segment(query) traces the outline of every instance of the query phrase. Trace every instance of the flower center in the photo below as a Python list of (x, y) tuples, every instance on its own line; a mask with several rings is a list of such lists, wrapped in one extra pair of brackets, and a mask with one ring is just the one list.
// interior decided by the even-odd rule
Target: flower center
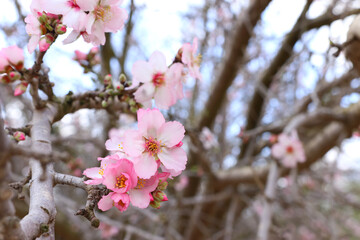
[(141, 189), (145, 186), (146, 180), (138, 177), (137, 187), (136, 185), (135, 189)]
[(156, 154), (160, 151), (160, 147), (161, 147), (159, 143), (160, 142), (158, 142), (154, 139), (150, 137), (151, 138), (147, 139), (145, 137), (145, 150), (151, 154), (152, 155)]
[(120, 205), (123, 209), (125, 206), (125, 202), (124, 204), (122, 200), (121, 199), (118, 203), (118, 205)]
[(100, 20), (104, 22), (110, 21), (111, 17), (110, 6), (97, 6), (94, 11), (94, 13), (96, 20)]
[(76, 10), (80, 10), (80, 7), (77, 5), (76, 0), (70, 0), (68, 1), (67, 2), (68, 6), (72, 7), (70, 8), (75, 8)]
[(101, 175), (105, 174), (104, 173), (104, 169), (102, 168), (100, 168), (99, 173)]
[(164, 84), (165, 82), (165, 74), (163, 73), (159, 73), (161, 72), (154, 74), (153, 77), (152, 81), (155, 87), (158, 87)]
[(200, 54), (194, 58), (193, 59), (193, 64), (192, 65), (200, 66), (202, 59), (202, 55)]
[(286, 151), (288, 154), (292, 154), (294, 151), (293, 147), (291, 146), (287, 146)]
[(120, 175), (122, 176), (116, 178), (116, 182), (115, 187), (118, 188), (122, 188), (126, 187), (126, 183), (124, 183), (128, 180), (124, 175)]

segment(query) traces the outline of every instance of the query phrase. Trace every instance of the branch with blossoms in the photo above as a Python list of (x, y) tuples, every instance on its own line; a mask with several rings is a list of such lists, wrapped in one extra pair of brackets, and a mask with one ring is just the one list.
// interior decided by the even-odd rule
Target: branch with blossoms
[[(84, 73), (95, 73), (99, 82), (103, 85), (102, 89), (74, 95), (70, 92), (62, 98), (56, 97), (53, 92), (54, 84), (50, 82), (47, 69), (42, 66), (44, 57), (51, 46), (56, 40), (58, 35), (64, 34), (71, 27), (71, 34), (63, 41), (67, 45), (82, 36), (86, 42), (90, 42), (96, 45), (105, 43), (105, 33), (121, 30), (127, 17), (126, 11), (119, 7), (121, 1), (62, 1), (50, 2), (39, 0), (33, 0), (30, 7), (32, 12), (25, 18), (27, 32), (30, 36), (27, 50), (31, 53), (39, 46), (39, 52), (31, 69), (24, 69), (24, 55), (21, 49), (14, 46), (2, 49), (0, 53), (0, 70), (2, 83), (12, 85), (17, 82), (14, 91), (15, 97), (24, 94), (30, 83), (30, 93), (34, 106), (32, 124), (24, 128), (9, 128), (9, 133), (18, 143), (26, 139), (26, 134), (31, 142), (31, 150), (11, 145), (6, 150), (7, 154), (14, 156), (18, 155), (30, 158), (28, 177), (10, 185), (19, 192), (30, 182), (30, 211), (20, 222), (19, 234), (25, 234), (28, 239), (41, 237), (53, 239), (56, 210), (52, 190), (54, 184), (64, 184), (86, 190), (88, 195), (85, 207), (77, 211), (76, 215), (81, 215), (88, 219), (94, 227), (99, 227), (99, 221), (95, 214), (96, 207), (105, 212), (114, 206), (123, 213), (130, 205), (140, 208), (152, 207), (160, 209), (161, 203), (168, 200), (165, 192), (169, 180), (179, 175), (185, 168), (187, 160), (186, 152), (182, 148), (185, 131), (184, 126), (177, 121), (167, 122), (161, 112), (155, 108), (151, 109), (153, 101), (158, 108), (167, 109), (183, 97), (183, 83), (187, 74), (201, 80), (199, 68), (201, 59), (200, 55), (196, 56), (197, 41), (195, 37), (193, 44), (187, 43), (180, 48), (171, 65), (167, 67), (165, 56), (159, 51), (154, 52), (150, 57), (148, 62), (142, 61), (135, 62), (132, 68), (132, 85), (122, 74), (118, 82), (114, 82), (111, 75), (102, 76), (93, 69), (99, 63), (97, 48), (92, 48), (87, 55), (76, 50), (74, 59), (84, 68)], [(59, 158), (64, 160), (70, 157), (52, 152), (50, 135), (52, 124), (60, 120), (66, 115), (84, 109), (105, 109), (109, 111), (137, 114), (138, 122), (138, 130), (129, 130), (108, 140), (105, 145), (112, 155), (99, 158), (100, 167), (87, 168), (84, 172), (87, 180), (54, 172), (54, 160)], [(47, 100), (41, 97), (40, 90), (46, 94)]]

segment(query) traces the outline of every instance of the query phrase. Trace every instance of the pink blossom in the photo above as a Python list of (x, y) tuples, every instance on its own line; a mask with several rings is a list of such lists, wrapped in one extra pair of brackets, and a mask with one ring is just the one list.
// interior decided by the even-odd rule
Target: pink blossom
[(199, 138), (201, 141), (205, 149), (209, 149), (217, 147), (219, 145), (217, 140), (216, 139), (214, 135), (210, 130), (209, 128), (205, 127), (204, 127), (201, 132)]
[(133, 80), (133, 85), (137, 86), (140, 82), (143, 83), (134, 94), (136, 101), (143, 104), (146, 107), (151, 107), (151, 101), (154, 97), (156, 106), (160, 108), (166, 109), (170, 106), (176, 103), (177, 99), (183, 98), (182, 87), (182, 65), (178, 63), (173, 64), (168, 70), (165, 57), (161, 52), (155, 51), (150, 57), (149, 62), (143, 61), (139, 61), (135, 62), (132, 68)]
[(25, 18), (26, 26), (25, 28), (27, 33), (30, 37), (29, 42), (27, 47), (30, 54), (31, 53), (35, 50), (35, 49), (39, 41), (43, 31), (42, 31), (40, 22), (39, 22), (37, 17), (32, 14), (30, 14)]
[(110, 164), (105, 168), (103, 176), (103, 181), (102, 183), (109, 189), (115, 192), (121, 193), (125, 193), (129, 191), (131, 189), (137, 186), (138, 179), (134, 169), (133, 164), (132, 162), (124, 158), (122, 158), (117, 161), (117, 162)]
[(86, 181), (84, 183), (88, 184), (93, 185), (101, 184), (103, 181), (103, 177), (105, 168), (109, 165), (113, 163), (115, 163), (120, 160), (120, 157), (117, 155), (111, 155), (104, 158), (98, 158), (99, 161), (101, 161), (101, 163), (100, 167), (95, 167), (86, 169), (83, 173), (83, 174), (89, 178), (91, 179)]
[(41, 38), (39, 42), (39, 48), (40, 52), (44, 52), (47, 51), (51, 44), (46, 41), (46, 38)]
[(9, 64), (8, 60), (4, 53), (1, 50), (0, 53), (0, 73), (2, 73), (6, 72), (6, 69)]
[(126, 193), (111, 192), (107, 195), (102, 197), (98, 203), (98, 208), (102, 210), (102, 211), (106, 211), (112, 208), (112, 206), (114, 206), (119, 210), (122, 212), (126, 210), (128, 208), (130, 201), (129, 195)]
[(19, 70), (22, 68), (24, 60), (24, 56), (23, 51), (22, 49), (16, 46), (11, 46), (1, 50), (1, 53), (2, 51), (4, 57), (6, 57), (7, 61), (13, 65), (14, 67), (18, 66), (22, 67), (21, 68), (17, 70)]
[(188, 176), (184, 175), (181, 175), (179, 181), (174, 185), (175, 189), (175, 190), (180, 191), (181, 191), (186, 188), (189, 182), (189, 180)]
[(197, 51), (198, 46), (198, 42), (197, 38), (194, 38), (193, 43), (194, 44), (187, 43), (183, 44), (182, 49), (182, 55), (181, 59), (184, 64), (186, 64), (189, 70), (190, 75), (195, 78), (201, 80), (202, 78), (199, 68), (200, 68), (201, 59), (201, 55), (195, 55)]
[(296, 166), (297, 162), (305, 162), (305, 155), (302, 143), (301, 142), (298, 138), (297, 133), (294, 131), (289, 135), (283, 133), (278, 136), (278, 143), (274, 144), (272, 148), (272, 155), (276, 158), (280, 160), (280, 161), (285, 167), (292, 168)]
[(182, 124), (176, 121), (170, 122), (166, 122), (161, 112), (157, 109), (149, 110), (139, 109), (137, 113), (138, 121), (138, 130), (129, 130), (125, 133), (123, 146), (124, 152), (133, 158), (134, 166), (136, 172), (140, 178), (148, 179), (155, 174), (160, 163), (167, 169), (178, 172), (184, 170), (187, 160), (186, 152), (181, 148), (176, 146), (184, 137), (185, 130)]
[(76, 30), (80, 30), (87, 27), (87, 24), (89, 24), (88, 17), (85, 11), (93, 11), (92, 5), (95, 0), (56, 0), (52, 1), (42, 0), (42, 4), (41, 6), (43, 11), (54, 14), (59, 14), (63, 15), (62, 22), (66, 25)]
[(101, 222), (99, 226), (99, 228), (101, 231), (101, 235), (103, 239), (109, 239), (117, 234), (118, 234), (119, 230), (118, 228), (108, 224)]
[(124, 2), (121, 0), (104, 0), (96, 1), (92, 0), (92, 1), (87, 2), (88, 6), (92, 9), (89, 15), (88, 23), (86, 27), (86, 32), (91, 35), (91, 41), (96, 45), (105, 43), (105, 32), (115, 32), (122, 29), (124, 26), (124, 22), (128, 17), (127, 12), (123, 9), (118, 7)]
[(157, 187), (159, 182), (159, 177), (160, 176), (156, 175), (149, 179), (145, 179), (139, 178), (136, 187), (130, 190), (129, 194), (132, 205), (141, 208), (145, 208), (149, 205), (151, 200), (150, 197), (150, 193), (154, 191)]

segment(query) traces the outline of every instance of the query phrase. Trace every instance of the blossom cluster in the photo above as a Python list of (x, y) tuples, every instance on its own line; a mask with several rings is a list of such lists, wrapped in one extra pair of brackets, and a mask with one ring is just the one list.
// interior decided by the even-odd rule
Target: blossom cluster
[[(127, 11), (119, 7), (123, 0), (57, 0), (53, 1), (43, 0), (33, 0), (31, 4), (31, 13), (26, 17), (25, 22), (27, 23), (26, 28), (27, 33), (31, 36), (28, 48), (31, 53), (40, 41), (40, 51), (43, 45), (46, 47), (45, 43), (51, 44), (54, 39), (54, 34), (62, 34), (66, 31), (66, 27), (72, 28), (72, 31), (64, 41), (65, 44), (70, 43), (82, 36), (86, 42), (90, 42), (96, 45), (105, 44), (105, 32), (115, 32), (124, 28), (124, 22), (128, 17)], [(45, 34), (44, 40), (39, 39)]]
[(200, 80), (202, 78), (199, 70), (201, 59), (200, 55), (196, 56), (197, 48), (197, 39), (195, 38), (192, 45), (189, 43), (185, 43), (180, 49), (172, 64), (168, 67), (166, 63), (166, 59), (163, 53), (156, 51), (151, 55), (148, 62), (144, 61), (139, 61), (135, 62), (132, 68), (133, 81), (132, 88), (139, 86), (141, 84), (134, 94), (136, 101), (140, 103), (145, 107), (151, 107), (153, 98), (158, 108), (167, 109), (171, 106), (184, 97), (183, 92), (183, 85), (186, 68), (192, 78), (193, 77)]
[(16, 46), (9, 46), (11, 47), (4, 48), (0, 50), (0, 82), (5, 84), (16, 83), (18, 84), (15, 86), (14, 95), (17, 96), (22, 94), (26, 91), (28, 84), (25, 80), (23, 75), (24, 61), (24, 57), (23, 50)]
[(281, 134), (276, 138), (277, 142), (272, 147), (272, 155), (276, 158), (280, 160), (281, 164), (285, 167), (289, 168), (293, 168), (296, 167), (297, 163), (300, 162), (305, 162), (306, 158), (305, 157), (305, 152), (302, 144), (298, 137), (296, 131), (292, 131), (290, 135), (283, 133)]
[(105, 211), (109, 209), (113, 206), (117, 207), (120, 211), (125, 211), (131, 202), (134, 207), (145, 208), (151, 205), (152, 207), (159, 208), (162, 201), (168, 201), (164, 191), (167, 186), (167, 179), (173, 177), (178, 176), (185, 168), (187, 157), (185, 151), (181, 148), (185, 130), (182, 124), (176, 121), (166, 122), (161, 112), (157, 109), (139, 109), (137, 113), (138, 123), (138, 129), (130, 129), (126, 130), (119, 135), (112, 135), (110, 139), (105, 142), (106, 148), (113, 153), (105, 158), (98, 158), (101, 162), (100, 167), (91, 168), (84, 170), (84, 174), (91, 179), (84, 183), (94, 185), (101, 184), (105, 185), (111, 192), (107, 195), (102, 197), (98, 204), (99, 209)]
[(86, 53), (82, 52), (78, 50), (75, 50), (75, 55), (73, 59), (73, 60), (77, 61), (80, 65), (80, 66), (84, 68), (84, 73), (87, 73), (91, 71), (94, 66), (100, 64), (100, 60), (99, 49), (98, 47), (92, 47), (88, 53)]

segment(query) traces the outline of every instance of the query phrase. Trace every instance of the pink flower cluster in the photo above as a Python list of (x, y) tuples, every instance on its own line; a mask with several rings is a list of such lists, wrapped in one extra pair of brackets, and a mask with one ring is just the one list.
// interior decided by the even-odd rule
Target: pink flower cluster
[(88, 73), (94, 66), (100, 63), (99, 48), (97, 47), (92, 47), (88, 53), (84, 53), (80, 51), (76, 50), (75, 51), (75, 55), (73, 59), (79, 63), (84, 69), (84, 73)]
[(184, 69), (187, 68), (190, 75), (195, 78), (200, 79), (202, 78), (199, 70), (201, 59), (201, 55), (195, 56), (197, 49), (197, 39), (195, 38), (192, 45), (189, 43), (185, 43), (180, 49), (173, 63), (168, 67), (166, 63), (166, 59), (163, 53), (156, 51), (151, 55), (148, 62), (144, 61), (139, 61), (135, 62), (132, 68), (133, 81), (132, 88), (139, 86), (140, 82), (142, 84), (134, 94), (136, 101), (140, 103), (145, 107), (152, 107), (152, 99), (154, 99), (157, 107), (165, 109), (175, 104), (176, 102), (184, 97), (183, 90), (184, 73)]
[(283, 133), (278, 136), (278, 142), (272, 146), (272, 154), (275, 158), (279, 159), (283, 166), (288, 168), (292, 168), (296, 167), (298, 161), (299, 162), (305, 162), (306, 158), (305, 159), (305, 154), (303, 146), (301, 142), (298, 138), (296, 131), (294, 131), (289, 135)]
[(26, 91), (28, 84), (24, 79), (22, 72), (24, 64), (24, 57), (23, 50), (16, 46), (9, 46), (11, 47), (4, 48), (0, 50), (0, 82), (6, 84), (12, 83), (19, 80), (22, 81), (15, 86), (14, 95), (17, 96), (22, 94)]
[[(35, 48), (40, 38), (40, 36), (45, 34), (44, 30), (51, 33), (55, 30), (57, 34), (63, 34), (66, 30), (66, 26), (73, 29), (69, 36), (64, 41), (65, 44), (75, 41), (78, 37), (82, 36), (86, 42), (92, 42), (94, 45), (105, 44), (105, 32), (115, 32), (122, 29), (128, 16), (127, 12), (118, 6), (122, 4), (122, 0), (56, 0), (52, 1), (44, 0), (33, 0), (31, 6), (32, 13), (28, 15), (25, 21), (27, 24), (26, 28), (27, 32), (31, 37), (29, 44), (29, 51), (32, 52)], [(58, 19), (55, 26), (52, 18)]]
[(178, 122), (166, 122), (160, 111), (156, 109), (150, 110), (139, 109), (137, 113), (138, 119), (138, 130), (131, 129), (127, 130), (121, 135), (112, 136), (105, 144), (107, 149), (114, 154), (100, 159), (101, 163), (100, 167), (86, 169), (83, 174), (91, 179), (85, 182), (88, 184), (104, 184), (111, 192), (107, 195), (102, 197), (98, 204), (99, 209), (105, 211), (109, 209), (113, 206), (117, 207), (120, 211), (126, 210), (131, 202), (134, 207), (145, 208), (150, 205), (155, 208), (159, 208), (162, 201), (168, 201), (164, 191), (167, 186), (167, 178), (179, 175), (185, 168), (187, 157), (185, 151), (181, 148), (185, 130), (183, 126)]

